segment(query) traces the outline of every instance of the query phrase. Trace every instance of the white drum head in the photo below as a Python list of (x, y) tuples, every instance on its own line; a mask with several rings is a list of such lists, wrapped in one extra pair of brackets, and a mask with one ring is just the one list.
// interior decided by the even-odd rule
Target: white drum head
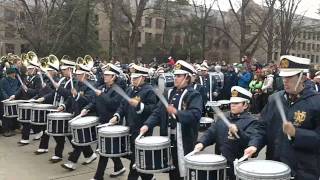
[(32, 108), (33, 106), (33, 110), (34, 108), (35, 110), (39, 109), (43, 110), (44, 109), (52, 109), (55, 107), (51, 104), (33, 104)]
[(200, 122), (201, 123), (205, 123), (205, 124), (209, 123), (213, 123), (214, 121), (214, 119), (207, 117), (201, 117)]
[(99, 118), (95, 116), (86, 116), (88, 117), (83, 117), (75, 120), (71, 122), (71, 126), (83, 126), (93, 124), (98, 122), (99, 120)]
[(217, 101), (208, 101), (206, 104), (206, 106), (214, 107), (218, 107), (221, 106), (221, 103)]
[(186, 157), (186, 160), (190, 162), (207, 164), (215, 164), (224, 163), (226, 160), (226, 158), (220, 155), (212, 154), (198, 154), (194, 155)]
[(252, 161), (247, 161), (240, 164), (239, 165), (238, 167), (240, 172), (248, 172), (252, 174), (263, 175), (261, 176), (266, 175), (279, 174), (287, 172), (289, 169), (289, 168), (286, 164), (279, 162), (267, 160), (250, 160)]
[(164, 144), (168, 142), (169, 142), (169, 138), (168, 137), (160, 136), (147, 136), (149, 137), (144, 137), (140, 139), (135, 140), (138, 141), (136, 142), (143, 145), (147, 145), (151, 144), (153, 145)]
[(230, 104), (230, 100), (219, 100), (218, 102), (222, 105), (229, 104)]
[(99, 128), (99, 133), (102, 132), (100, 133), (111, 134), (115, 134), (129, 131), (129, 128), (125, 126), (117, 125), (113, 126), (107, 126), (100, 129)]
[(51, 117), (56, 118), (62, 118), (71, 117), (69, 118), (73, 117), (73, 114), (65, 112), (57, 112), (55, 113), (50, 113), (46, 116), (49, 118), (53, 118)]

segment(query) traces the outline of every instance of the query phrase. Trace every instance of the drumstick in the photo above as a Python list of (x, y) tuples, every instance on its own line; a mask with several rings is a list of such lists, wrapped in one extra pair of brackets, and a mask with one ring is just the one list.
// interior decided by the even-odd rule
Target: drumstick
[[(276, 103), (277, 107), (282, 119), (283, 123), (286, 123), (287, 121), (287, 120), (284, 110), (283, 105), (280, 99), (281, 99), (279, 94), (278, 97), (275, 98)], [(288, 140), (291, 140), (291, 138), (289, 134), (287, 134)]]
[(43, 77), (41, 72), (38, 72), (41, 82), (42, 88), (44, 87), (44, 82)]
[(79, 115), (70, 120), (69, 123), (70, 123), (82, 117), (80, 113)]
[[(153, 88), (154, 93), (156, 94), (159, 99), (167, 109), (168, 105), (169, 106), (168, 102), (167, 101), (163, 95), (158, 88), (154, 87), (156, 88)], [(175, 114), (172, 114), (172, 116), (175, 120), (176, 119)]]
[[(230, 121), (229, 121), (221, 110), (217, 107), (214, 107), (213, 105), (213, 109), (215, 112), (226, 125), (228, 127), (232, 126), (231, 125)], [(233, 134), (237, 137), (236, 138), (240, 139), (239, 135), (237, 133)]]
[[(55, 81), (47, 71), (45, 72), (47, 76), (53, 85), (58, 83), (55, 82)], [(60, 85), (61, 84), (58, 84), (58, 88)]]
[(140, 133), (136, 138), (136, 140), (141, 139), (141, 138), (143, 135), (143, 133)]
[(127, 101), (131, 100), (130, 99), (130, 97), (123, 91), (124, 90), (117, 85), (115, 83), (113, 86), (112, 84), (112, 89), (125, 99)]
[(110, 126), (113, 124), (109, 122), (105, 124), (98, 125), (97, 128), (100, 128)]
[(70, 73), (70, 77), (71, 89), (74, 89), (73, 81), (72, 77), (72, 73)]
[(242, 156), (239, 160), (236, 161), (239, 163), (247, 159), (248, 159), (249, 156), (247, 155)]
[(19, 74), (17, 73), (16, 75), (18, 79), (21, 84), (22, 88), (26, 91), (27, 91), (27, 87), (23, 82)]
[[(95, 92), (99, 91), (97, 90), (99, 89), (97, 89), (87, 81), (85, 80), (82, 82), (88, 87)], [(73, 85), (72, 84), (72, 86), (73, 86)]]
[(185, 158), (193, 155), (199, 152), (198, 150), (193, 150), (192, 152), (188, 153), (185, 157)]

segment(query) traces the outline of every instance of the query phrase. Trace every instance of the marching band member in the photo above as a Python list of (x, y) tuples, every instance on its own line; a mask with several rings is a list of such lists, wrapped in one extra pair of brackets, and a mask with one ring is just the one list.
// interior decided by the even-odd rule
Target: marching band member
[[(82, 112), (84, 115), (89, 111), (96, 110), (97, 115), (99, 116), (99, 120), (101, 124), (107, 123), (107, 120), (111, 119), (119, 106), (122, 99), (122, 97), (112, 89), (113, 84), (118, 84), (122, 89), (126, 90), (126, 83), (121, 83), (122, 79), (118, 76), (121, 74), (121, 69), (114, 65), (110, 63), (108, 63), (106, 69), (104, 72), (104, 80), (105, 84), (99, 87), (99, 91), (96, 92), (96, 96), (95, 103), (91, 103), (82, 110)], [(98, 180), (102, 180), (104, 175), (105, 170), (108, 162), (109, 157), (100, 156), (97, 169), (93, 179)], [(125, 169), (119, 157), (111, 158), (114, 163), (114, 172), (109, 177), (116, 177), (124, 173)]]
[[(27, 81), (26, 83), (27, 89), (20, 88), (20, 89), (17, 94), (10, 98), (13, 99), (30, 99), (34, 97), (38, 94), (39, 94), (39, 90), (42, 88), (42, 84), (39, 75), (37, 75), (37, 67), (33, 65), (29, 64), (27, 67), (27, 73), (28, 73), (27, 77)], [(41, 138), (42, 134), (41, 128), (37, 126), (32, 125), (29, 123), (22, 123), (23, 128), (22, 126), (21, 136), (22, 134), (21, 140), (17, 143), (21, 145), (25, 145), (29, 144), (29, 141), (30, 131), (32, 127), (34, 133), (36, 133), (36, 135), (33, 140), (38, 140)]]
[[(70, 103), (67, 104), (66, 109), (71, 108), (75, 116), (79, 115), (80, 114), (82, 109), (86, 106), (93, 100), (94, 100), (94, 91), (92, 90), (83, 83), (85, 81), (89, 81), (90, 72), (91, 68), (85, 65), (79, 64), (77, 66), (78, 68), (75, 73), (77, 79), (77, 83), (71, 91), (66, 90), (68, 89), (63, 89), (63, 94), (68, 95), (64, 97), (68, 97)], [(94, 161), (97, 157), (97, 156), (93, 151), (90, 145), (85, 146), (81, 146), (73, 145), (73, 150), (69, 157), (67, 162), (61, 165), (64, 168), (70, 170), (75, 170), (76, 168), (76, 164), (82, 152), (84, 156), (87, 159), (81, 164), (85, 165), (89, 164)], [(94, 87), (94, 82), (90, 82), (92, 83)]]
[[(49, 83), (53, 85), (53, 91), (46, 92), (48, 93), (46, 94), (41, 96), (36, 101), (52, 104), (57, 107), (59, 111), (64, 111), (71, 112), (69, 111), (71, 110), (66, 108), (66, 104), (70, 102), (68, 99), (70, 90), (71, 90), (71, 83), (72, 83), (70, 78), (72, 75), (73, 70), (76, 64), (75, 62), (71, 61), (69, 57), (67, 56), (63, 56), (60, 62), (60, 65), (61, 73), (63, 77), (58, 82), (53, 82)], [(55, 152), (54, 156), (51, 157), (50, 161), (54, 163), (58, 162), (62, 160), (63, 148), (64, 150), (65, 137), (63, 136), (60, 137), (56, 136), (54, 138), (56, 142)], [(40, 154), (47, 153), (48, 151), (48, 145), (50, 136), (48, 134), (44, 133), (41, 138), (39, 149), (34, 153), (36, 154)], [(48, 75), (52, 77), (55, 81), (57, 77), (57, 74), (53, 72), (48, 71)], [(71, 141), (71, 137), (67, 138)], [(55, 66), (55, 70), (59, 70), (56, 68)]]
[[(179, 168), (180, 161), (184, 159), (177, 159), (181, 152), (183, 156), (188, 153), (192, 151), (198, 136), (199, 121), (201, 117), (203, 104), (201, 96), (199, 92), (195, 90), (191, 84), (191, 79), (192, 75), (195, 71), (192, 65), (184, 61), (180, 60), (176, 62), (174, 73), (175, 77), (174, 82), (174, 88), (168, 91), (168, 103), (170, 104), (167, 108), (159, 102), (157, 107), (146, 121), (140, 131), (143, 134), (152, 132), (152, 129), (156, 126), (160, 124), (161, 130), (160, 135), (168, 135), (168, 128), (170, 128), (170, 137), (173, 148), (171, 149), (172, 155), (173, 164), (175, 167), (175, 169), (170, 171), (169, 174), (171, 180), (183, 179), (180, 173)], [(181, 140), (178, 138), (178, 133), (182, 135), (183, 152), (178, 151), (177, 143)], [(178, 123), (181, 123), (181, 131), (180, 133), (177, 127)], [(174, 115), (177, 118), (173, 118)]]
[[(310, 66), (310, 59), (296, 57), (288, 55), (280, 56), (280, 73), (279, 75), (283, 77), (284, 89), (269, 96), (268, 102), (262, 111), (260, 117), (259, 125), (254, 137), (249, 143), (249, 147), (244, 152), (244, 154), (250, 156), (258, 152), (267, 144), (266, 159), (280, 161), (288, 165), (291, 169), (292, 176), (297, 180), (318, 180), (320, 176), (320, 122), (319, 118), (320, 110), (320, 95), (316, 92), (310, 80), (307, 80), (306, 74)], [(282, 120), (279, 112), (276, 108), (276, 104), (277, 98), (282, 102), (286, 119)]]
[[(136, 171), (133, 166), (135, 162), (135, 139), (139, 136), (139, 131), (145, 121), (149, 116), (156, 105), (157, 101), (157, 96), (153, 93), (151, 85), (145, 83), (145, 80), (148, 75), (149, 69), (140, 66), (133, 65), (134, 71), (131, 75), (132, 86), (128, 87), (126, 93), (131, 98), (129, 102), (122, 100), (120, 105), (113, 117), (110, 119), (109, 123), (115, 124), (119, 122), (123, 117), (125, 117), (127, 125), (130, 129), (131, 138), (130, 139), (130, 146), (132, 154), (129, 156), (130, 162), (130, 171), (128, 176), (128, 180), (136, 180), (140, 176), (144, 180), (152, 179), (153, 175), (140, 173)], [(152, 134), (152, 131), (147, 134), (150, 135)]]
[[(235, 179), (233, 167), (233, 161), (242, 157), (242, 153), (247, 146), (249, 140), (252, 135), (256, 129), (257, 125), (257, 122), (253, 116), (248, 112), (249, 108), (250, 99), (252, 98), (252, 94), (247, 90), (243, 88), (238, 86), (233, 86), (231, 90), (232, 97), (230, 99), (230, 113), (228, 117), (227, 117), (232, 125), (228, 128), (226, 124), (222, 120), (218, 120), (217, 122), (212, 124), (210, 128), (205, 132), (198, 142), (194, 149), (198, 152), (202, 150), (209, 145), (216, 144), (218, 152), (214, 152), (217, 154), (221, 154), (227, 159), (227, 163), (230, 168), (227, 169), (227, 175), (230, 180), (234, 180)], [(239, 139), (235, 138), (234, 133), (239, 134)]]
[(206, 99), (203, 99), (205, 105), (207, 102), (208, 101), (212, 101), (218, 96), (219, 90), (217, 79), (213, 76), (210, 76), (209, 72), (208, 74), (208, 67), (203, 65), (200, 66), (198, 70), (199, 75), (197, 81), (205, 88), (206, 96), (207, 96)]

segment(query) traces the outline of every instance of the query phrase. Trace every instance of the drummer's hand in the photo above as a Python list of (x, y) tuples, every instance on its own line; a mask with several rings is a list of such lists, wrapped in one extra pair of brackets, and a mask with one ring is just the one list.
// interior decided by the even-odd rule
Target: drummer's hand
[(46, 99), (43, 97), (39, 98), (35, 101), (37, 102), (41, 102), (40, 103), (44, 101)]
[(119, 117), (116, 116), (112, 117), (109, 121), (110, 124), (114, 125), (118, 123), (118, 118)]
[(96, 90), (95, 92), (96, 96), (100, 96), (102, 93), (102, 91), (100, 90)]
[(147, 125), (145, 125), (141, 127), (140, 130), (140, 134), (142, 134), (142, 135), (146, 133), (148, 130), (149, 129)]
[(286, 135), (287, 134), (292, 137), (295, 137), (296, 130), (292, 123), (288, 121), (284, 123), (283, 124), (283, 131)]
[(218, 93), (217, 92), (213, 92), (213, 96), (216, 97), (218, 96)]
[(169, 105), (167, 108), (167, 112), (170, 114), (175, 114), (176, 115), (177, 114), (177, 110), (173, 105)]
[(63, 106), (59, 106), (57, 109), (58, 112), (62, 112), (64, 109), (64, 107)]
[(78, 94), (76, 89), (74, 87), (72, 90), (71, 88), (71, 93), (73, 97), (76, 97), (77, 95)]
[(56, 90), (57, 89), (59, 88), (59, 84), (55, 82), (53, 82), (52, 84)]
[(194, 150), (198, 152), (200, 152), (204, 147), (205, 146), (201, 143), (199, 143), (195, 145)]
[(229, 132), (227, 133), (231, 134), (230, 133), (234, 136), (238, 133), (238, 129), (236, 125), (234, 124), (230, 124), (229, 128)]
[(90, 110), (84, 109), (83, 109), (80, 114), (81, 116), (82, 117), (87, 115), (89, 111)]
[(244, 150), (244, 156), (248, 156), (249, 158), (253, 156), (251, 155), (253, 155), (257, 152), (257, 148), (255, 146), (251, 146), (247, 148)]
[(9, 101), (13, 100), (14, 98), (15, 100), (15, 95), (13, 95), (9, 97)]
[(139, 101), (137, 99), (133, 98), (132, 98), (129, 100), (129, 104), (134, 107), (137, 107), (139, 103)]

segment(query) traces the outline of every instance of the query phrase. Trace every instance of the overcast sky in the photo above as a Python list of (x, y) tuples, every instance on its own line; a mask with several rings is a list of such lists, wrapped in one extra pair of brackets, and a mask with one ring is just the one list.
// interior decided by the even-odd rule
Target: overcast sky
[[(318, 10), (320, 7), (320, 0), (302, 0), (297, 10), (297, 13), (301, 14), (305, 13), (305, 16), (309, 16), (308, 17), (320, 19), (320, 15), (316, 13), (319, 11)], [(229, 3), (228, 0), (218, 0), (219, 2), (220, 7), (224, 10), (226, 10), (230, 9)], [(202, 3), (205, 1), (209, 4), (209, 3), (213, 1), (213, 0), (196, 0), (200, 3)], [(261, 2), (265, 2), (265, 0), (254, 0), (256, 3), (261, 4), (263, 3)], [(234, 5), (235, 6), (236, 6), (236, 2), (240, 2), (240, 0), (231, 0), (235, 2)]]

